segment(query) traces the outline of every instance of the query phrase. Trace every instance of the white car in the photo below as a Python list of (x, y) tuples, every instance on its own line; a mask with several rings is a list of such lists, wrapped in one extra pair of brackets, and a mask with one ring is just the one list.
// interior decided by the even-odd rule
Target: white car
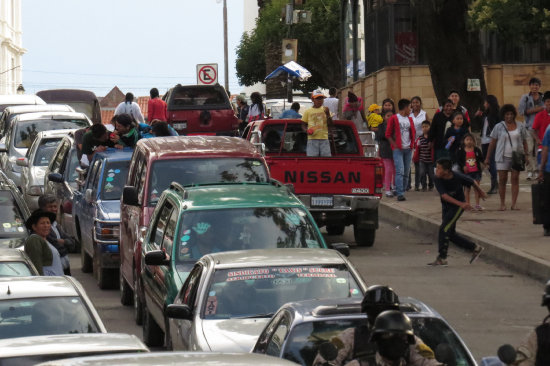
[(24, 252), (22, 247), (18, 248), (0, 248), (0, 277), (18, 277), (39, 276), (39, 273), (26, 253)]
[(106, 333), (106, 329), (92, 303), (80, 283), (73, 278), (68, 276), (57, 277), (51, 276), (37, 276), (33, 277), (8, 277), (0, 278), (0, 339), (46, 335), (86, 333)]
[(64, 136), (77, 130), (74, 129), (69, 130), (56, 130), (39, 132), (37, 136), (28, 150), (25, 157), (17, 159), (16, 164), (21, 167), (21, 190), (25, 201), (31, 212), (38, 209), (38, 199), (44, 192), (44, 181), (45, 173), (56, 149)]
[[(267, 110), (269, 110), (269, 116), (274, 119), (278, 119), (283, 111), (290, 109), (292, 103), (289, 103), (287, 99), (269, 99), (265, 101), (265, 105)], [(302, 114), (309, 108), (313, 106), (312, 100), (306, 97), (294, 97), (292, 102), (298, 102), (300, 105), (299, 113)]]
[(18, 94), (14, 95), (0, 95), (0, 113), (7, 107), (17, 105), (40, 105), (47, 104), (41, 98), (33, 94), (27, 94), (21, 95)]
[(103, 333), (101, 334), (69, 334), (15, 338), (0, 340), (0, 365), (33, 365), (37, 363), (68, 358), (125, 353), (148, 352), (148, 348), (134, 335), (111, 333)]
[(367, 286), (353, 266), (342, 254), (334, 250), (324, 249), (301, 249), (288, 248), (284, 249), (251, 250), (216, 253), (203, 256), (193, 268), (173, 303), (164, 311), (169, 320), (166, 343), (168, 348), (172, 347), (177, 350), (226, 352), (249, 352), (263, 328), (278, 308), (287, 302), (321, 298), (350, 298), (362, 299)]

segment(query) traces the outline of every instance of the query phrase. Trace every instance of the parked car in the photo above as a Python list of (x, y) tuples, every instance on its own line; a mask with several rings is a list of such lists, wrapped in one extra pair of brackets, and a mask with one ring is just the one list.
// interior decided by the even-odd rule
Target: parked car
[(378, 153), (378, 148), (373, 132), (358, 134), (355, 125), (352, 121), (334, 121), (334, 130), (330, 140), (332, 153), (332, 157), (306, 157), (307, 133), (301, 129), (303, 124), (300, 120), (292, 119), (278, 120), (270, 119), (250, 123), (244, 136), (258, 146), (265, 146), (266, 158), (272, 177), (286, 184), (292, 184), (297, 195), (311, 212), (320, 227), (325, 226), (329, 235), (342, 235), (346, 226), (353, 225), (355, 241), (359, 246), (373, 246), (375, 239), (375, 234), (378, 227), (378, 208), (382, 193), (384, 168)]
[(11, 121), (17, 116), (21, 114), (29, 113), (44, 112), (75, 112), (73, 108), (68, 105), (64, 104), (39, 104), (37, 105), (20, 105), (12, 106), (5, 108), (0, 116), (0, 137), (2, 137), (11, 124)]
[[(275, 119), (279, 119), (283, 111), (291, 108), (292, 103), (289, 103), (287, 99), (268, 99), (264, 101), (266, 108), (266, 114), (271, 118)], [(313, 102), (311, 98), (305, 97), (293, 97), (293, 102), (298, 102), (300, 105), (299, 113), (302, 114), (309, 108), (313, 106)]]
[(225, 352), (245, 352), (251, 349), (264, 326), (278, 309), (287, 302), (309, 299), (342, 298), (348, 297), (360, 300), (368, 287), (350, 262), (340, 253), (334, 250), (312, 249), (266, 249), (207, 254), (195, 264), (174, 302), (166, 307), (166, 314), (170, 319), (168, 323), (168, 342), (174, 349)]
[(124, 150), (110, 149), (95, 154), (80, 189), (74, 191), (73, 212), (74, 222), (78, 240), (81, 244), (81, 262), (83, 272), (94, 272), (99, 287), (103, 289), (118, 284), (118, 273), (120, 265), (119, 236), (120, 230), (120, 199), (127, 176), (133, 149), (125, 148)]
[(238, 136), (238, 120), (232, 107), (225, 89), (220, 84), (210, 85), (182, 85), (178, 84), (167, 92), (163, 98), (167, 104), (168, 123), (181, 135), (190, 135), (194, 134), (213, 135)]
[(71, 276), (37, 276), (35, 277), (20, 277), (0, 278), (0, 339), (46, 335), (74, 333), (106, 333), (106, 329), (92, 303), (79, 282)]
[(29, 234), (26, 228), (25, 223), (30, 214), (29, 210), (20, 191), (10, 179), (0, 170), (0, 222), (3, 224), (0, 228), (0, 247), (5, 247), (14, 248), (22, 246)]
[(221, 353), (199, 352), (156, 352), (154, 353), (128, 354), (118, 354), (106, 356), (98, 356), (59, 360), (42, 363), (36, 366), (102, 366), (106, 365), (129, 366), (148, 366), (152, 365), (159, 366), (172, 366), (176, 365), (197, 366), (248, 366), (252, 365), (256, 366), (260, 365), (265, 366), (290, 366), (295, 364), (285, 360), (261, 355), (246, 353), (233, 353), (229, 354)]
[[(312, 365), (321, 344), (329, 341), (347, 328), (366, 326), (367, 315), (361, 312), (360, 300), (349, 299), (338, 299), (307, 301), (288, 303), (281, 307), (265, 327), (258, 338), (252, 352), (283, 358), (307, 366)], [(421, 301), (409, 297), (401, 298), (401, 310), (407, 314), (412, 321), (415, 334), (419, 337), (434, 351), (442, 344), (450, 346), (456, 356), (456, 365), (476, 366), (476, 362), (466, 345), (456, 332), (439, 313)]]
[(73, 216), (73, 205), (74, 193), (78, 186), (76, 181), (78, 177), (78, 173), (76, 169), (80, 166), (77, 155), (76, 146), (74, 142), (74, 133), (71, 132), (64, 136), (56, 149), (45, 173), (44, 182), (44, 193), (56, 196), (60, 206), (58, 212), (57, 221), (62, 227), (66, 233), (75, 238), (78, 238), (75, 228)]
[(63, 137), (70, 133), (74, 133), (75, 129), (71, 130), (61, 130), (45, 131), (39, 132), (25, 156), (16, 160), (16, 165), (21, 166), (21, 190), (25, 201), (31, 212), (38, 209), (38, 197), (44, 193), (44, 179), (46, 170), (52, 158), (54, 153)]
[(84, 113), (89, 119), (95, 123), (101, 123), (101, 112), (98, 99), (95, 94), (91, 91), (75, 89), (54, 89), (52, 90), (43, 90), (36, 93), (36, 95), (43, 99), (45, 102), (50, 103), (66, 104), (74, 108), (77, 112)]
[(17, 277), (38, 276), (39, 274), (37, 270), (28, 256), (23, 250), (12, 248), (0, 248), (0, 277)]
[(21, 114), (14, 118), (10, 126), (0, 141), (0, 166), (8, 176), (19, 187), (21, 187), (21, 167), (16, 164), (16, 160), (21, 157), (24, 157), (33, 140), (39, 132), (48, 130), (77, 129), (91, 125), (91, 122), (84, 114), (72, 112), (39, 112), (31, 113)]
[(37, 336), (0, 340), (0, 365), (32, 365), (45, 362), (61, 362), (62, 359), (88, 356), (130, 353), (134, 355), (138, 352), (145, 353), (149, 350), (137, 337), (133, 335), (114, 333), (90, 334), (84, 334), (68, 334)]
[[(141, 316), (142, 292), (133, 290), (139, 287), (139, 275), (141, 271), (141, 243), (151, 219), (151, 215), (163, 191), (174, 181), (184, 185), (196, 183), (240, 182), (268, 182), (269, 173), (262, 155), (248, 142), (240, 138), (216, 136), (178, 136), (176, 137), (163, 137), (139, 140), (135, 148), (121, 205), (120, 248), (121, 258), (120, 281), (121, 302), (125, 305), (134, 304), (136, 323), (141, 324)], [(127, 204), (129, 199), (133, 204)]]
[(10, 106), (21, 105), (33, 105), (46, 104), (46, 102), (39, 97), (35, 95), (31, 94), (26, 94), (22, 95), (0, 95), (0, 113), (6, 108)]

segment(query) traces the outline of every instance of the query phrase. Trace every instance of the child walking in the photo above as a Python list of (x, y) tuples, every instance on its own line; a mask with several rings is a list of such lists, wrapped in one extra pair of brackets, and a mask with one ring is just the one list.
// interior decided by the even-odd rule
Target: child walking
[[(462, 144), (457, 153), (457, 163), (463, 173), (470, 177), (479, 185), (482, 177), (482, 167), (483, 155), (481, 150), (476, 145), (475, 137), (468, 132), (464, 137)], [(473, 209), (481, 212), (484, 208), (480, 206), (480, 197), (478, 192), (474, 190), (475, 198), (475, 205)], [(465, 195), (466, 203), (470, 205), (470, 187), (465, 187)]]
[(433, 190), (434, 185), (433, 181), (434, 177), (433, 161), (434, 153), (432, 145), (428, 138), (430, 127), (430, 122), (426, 120), (422, 122), (421, 127), (422, 134), (417, 139), (415, 143), (415, 155), (412, 160), (418, 163), (419, 168), (417, 174), (419, 174), (422, 191), (425, 192), (429, 186), (429, 191)]
[(483, 247), (472, 242), (456, 233), (456, 224), (464, 210), (470, 210), (471, 206), (465, 200), (463, 186), (473, 187), (484, 200), (487, 196), (486, 193), (480, 188), (479, 184), (469, 177), (461, 173), (452, 170), (452, 162), (448, 159), (439, 159), (436, 164), (435, 178), (434, 180), (435, 186), (441, 197), (442, 209), (442, 222), (439, 229), (438, 246), (439, 254), (434, 262), (429, 263), (429, 265), (438, 266), (448, 266), (447, 257), (449, 242), (450, 241), (459, 246), (472, 251), (472, 256), (470, 260), (470, 264), (476, 260), (484, 249)]
[(464, 115), (460, 112), (454, 112), (451, 119), (453, 126), (447, 129), (446, 133), (444, 138), (446, 142), (445, 149), (449, 150), (450, 157), (453, 163), (457, 163), (456, 154), (460, 146), (464, 136), (469, 130), (464, 126)]

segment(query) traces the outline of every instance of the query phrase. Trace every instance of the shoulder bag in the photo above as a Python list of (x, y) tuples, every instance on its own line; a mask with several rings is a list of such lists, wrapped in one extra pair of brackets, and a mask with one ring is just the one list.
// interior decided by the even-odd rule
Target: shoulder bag
[[(513, 149), (513, 145), (512, 142), (511, 137), (505, 124), (504, 124), (503, 128), (504, 127), (509, 139), (512, 149), (512, 169), (518, 171), (524, 171), (526, 162), (525, 159), (525, 154), (522, 152), (517, 151)], [(521, 134), (521, 131), (517, 130), (519, 131), (517, 132)], [(518, 130), (521, 127), (517, 126)]]

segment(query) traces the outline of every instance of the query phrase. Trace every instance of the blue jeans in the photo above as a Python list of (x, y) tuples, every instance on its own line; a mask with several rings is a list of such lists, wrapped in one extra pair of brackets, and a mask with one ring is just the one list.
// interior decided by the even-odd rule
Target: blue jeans
[(408, 183), (410, 169), (412, 156), (412, 149), (394, 149), (393, 152), (393, 156), (395, 168), (395, 180), (397, 195), (402, 196), (406, 190)]

